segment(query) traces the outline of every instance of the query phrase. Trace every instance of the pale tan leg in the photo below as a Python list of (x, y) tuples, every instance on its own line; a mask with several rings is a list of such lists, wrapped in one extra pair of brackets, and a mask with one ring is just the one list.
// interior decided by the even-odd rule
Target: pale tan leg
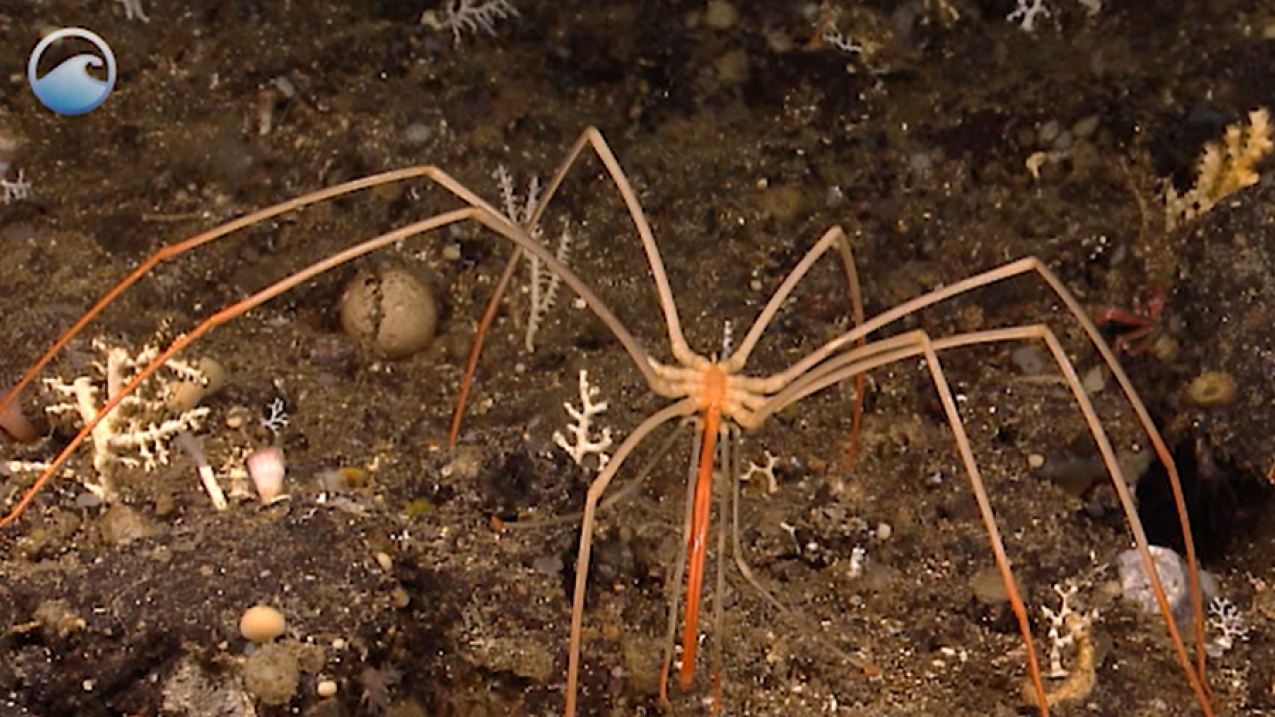
[(568, 153), (558, 172), (546, 187), (539, 205), (531, 218), (532, 223), (538, 221), (543, 209), (555, 193), (578, 157), (586, 147), (592, 148), (619, 191), (641, 240), (655, 283), (660, 305), (665, 318), (672, 353), (677, 362), (685, 366), (695, 365), (697, 357), (684, 338), (676, 305), (658, 246), (643, 210), (627, 177), (601, 133), (595, 127), (588, 127)]
[(666, 422), (693, 414), (696, 410), (694, 402), (688, 398), (668, 406), (649, 417), (620, 445), (606, 467), (590, 485), (587, 494), (583, 517), (581, 521), (581, 536), (578, 554), (572, 604), (571, 631), (569, 646), (565, 717), (574, 717), (577, 699), (583, 626), (583, 616), (591, 552), (591, 545), (597, 507), (600, 498), (626, 459), (648, 434)]
[[(1138, 418), (1159, 459), (1166, 470), (1174, 498), (1184, 542), (1192, 596), (1196, 665), (1191, 669), (1189, 658), (1183, 666), (1202, 709), (1208, 715), (1212, 715), (1211, 696), (1207, 683), (1204, 644), (1204, 609), (1199, 585), (1197, 556), (1178, 471), (1166, 444), (1130, 380), (1096, 326), (1066, 286), (1036, 257), (1028, 257), (1001, 266), (928, 293), (890, 309), (826, 344), (776, 377), (785, 386), (810, 372), (850, 344), (890, 323), (919, 310), (975, 289), (1025, 274), (1036, 274), (1065, 305), (1072, 316), (1085, 332), (1109, 369)], [(1144, 566), (1157, 593), (1163, 593), (1149, 551), (1142, 551)], [(1163, 616), (1171, 636), (1178, 635), (1171, 613), (1166, 611)], [(1175, 649), (1180, 657), (1187, 652), (1180, 640), (1175, 638)]]
[[(933, 374), (937, 369), (937, 351), (975, 344), (1024, 340), (1041, 340), (1046, 344), (1082, 412), (1085, 421), (1098, 447), (1126, 515), (1162, 612), (1179, 661), (1204, 713), (1212, 716), (1212, 707), (1202, 677), (1194, 668), (1173, 618), (1149, 549), (1145, 534), (1113, 448), (1097, 414), (1060, 342), (1048, 327), (1040, 325), (977, 332), (931, 341), (921, 332), (912, 332), (839, 355), (814, 369), (772, 399), (758, 413), (761, 419), (809, 395), (869, 369), (915, 355), (925, 354)], [(944, 404), (981, 511), (986, 501), (986, 495), (969, 447), (953, 403), (949, 412), (948, 400), (944, 398)], [(1008, 561), (1002, 562), (1004, 551), (988, 504), (984, 519), (1007, 589), (1014, 596)], [(1028, 646), (1028, 655), (1034, 676), (1038, 674), (1030, 634), (1023, 616), (1020, 620)], [(941, 396), (950, 395), (940, 371), (935, 380)], [(1043, 690), (1037, 685), (1038, 698), (1044, 700)], [(1048, 709), (1042, 700), (1042, 715)]]

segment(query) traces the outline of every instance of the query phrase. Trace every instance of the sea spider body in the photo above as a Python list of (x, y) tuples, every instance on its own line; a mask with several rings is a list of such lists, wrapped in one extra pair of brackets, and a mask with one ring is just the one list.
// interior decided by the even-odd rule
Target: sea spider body
[(757, 428), (762, 422), (756, 411), (774, 391), (770, 387), (774, 382), (766, 378), (739, 374), (734, 361), (715, 361), (692, 353), (683, 365), (674, 366), (652, 361), (652, 367), (659, 379), (652, 387), (655, 393), (669, 399), (690, 398), (696, 411), (704, 416), (711, 410), (717, 412), (721, 417), (747, 429)]

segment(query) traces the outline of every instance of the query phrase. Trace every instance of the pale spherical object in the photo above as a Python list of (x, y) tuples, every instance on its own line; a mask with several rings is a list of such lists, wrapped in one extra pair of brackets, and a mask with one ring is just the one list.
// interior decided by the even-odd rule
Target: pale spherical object
[(272, 607), (265, 605), (256, 605), (243, 613), (240, 622), (240, 629), (242, 636), (254, 643), (265, 643), (273, 640), (283, 634), (286, 628), (286, 621), (282, 612)]
[(428, 287), (408, 269), (390, 266), (359, 273), (347, 284), (340, 301), (340, 322), (345, 333), (381, 356), (390, 359), (404, 358), (425, 348), (432, 341), (437, 324), (437, 309), (433, 295)]
[(326, 699), (334, 697), (338, 692), (338, 685), (334, 680), (326, 679), (318, 682), (316, 686), (316, 692), (319, 697)]

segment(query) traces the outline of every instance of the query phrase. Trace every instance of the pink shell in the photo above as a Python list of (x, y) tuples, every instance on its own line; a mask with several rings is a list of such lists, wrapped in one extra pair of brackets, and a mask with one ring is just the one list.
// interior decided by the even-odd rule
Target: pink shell
[(246, 464), (249, 475), (263, 503), (269, 504), (283, 497), (284, 478), (286, 473), (283, 453), (280, 447), (272, 446), (254, 451), (246, 457)]

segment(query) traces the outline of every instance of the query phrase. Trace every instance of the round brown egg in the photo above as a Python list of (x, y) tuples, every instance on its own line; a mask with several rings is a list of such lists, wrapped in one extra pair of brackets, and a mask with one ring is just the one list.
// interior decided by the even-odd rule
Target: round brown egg
[(431, 289), (410, 270), (393, 265), (359, 272), (346, 286), (340, 301), (340, 321), (346, 334), (384, 358), (393, 359), (405, 358), (427, 347), (433, 338), (437, 324), (437, 308)]

